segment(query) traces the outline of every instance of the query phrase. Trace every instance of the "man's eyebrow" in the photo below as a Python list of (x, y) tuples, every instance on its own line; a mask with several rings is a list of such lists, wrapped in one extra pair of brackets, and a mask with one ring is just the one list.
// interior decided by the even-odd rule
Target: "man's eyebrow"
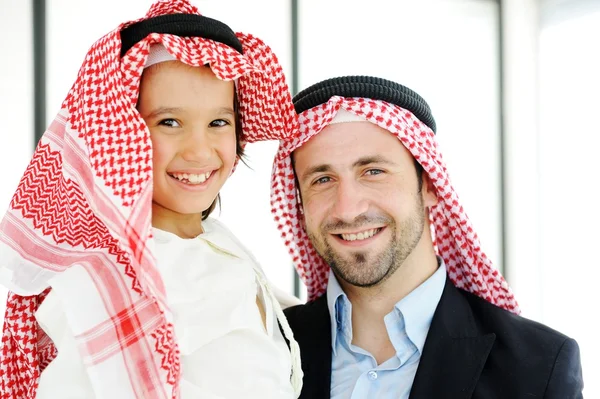
[(311, 167), (306, 170), (302, 175), (299, 180), (304, 182), (306, 180), (311, 176), (315, 174), (320, 173), (331, 171), (332, 169), (331, 165), (327, 164), (320, 164)]
[(354, 162), (352, 166), (355, 168), (356, 167), (360, 167), (365, 166), (371, 164), (378, 164), (393, 165), (396, 163), (380, 155), (374, 155), (372, 156), (367, 156), (359, 158), (358, 160)]

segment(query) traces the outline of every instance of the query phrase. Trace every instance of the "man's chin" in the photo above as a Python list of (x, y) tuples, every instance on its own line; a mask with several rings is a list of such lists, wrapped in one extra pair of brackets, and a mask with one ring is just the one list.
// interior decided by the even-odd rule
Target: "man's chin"
[(347, 284), (357, 287), (362, 288), (368, 288), (376, 286), (385, 280), (387, 276), (387, 273), (379, 273), (376, 275), (365, 275), (356, 270), (348, 271), (350, 270), (342, 270), (336, 267), (334, 271), (338, 279), (342, 280)]
[[(364, 253), (356, 253), (352, 256), (347, 256), (343, 257), (336, 254), (325, 258), (326, 262), (330, 265), (337, 277), (354, 286), (361, 287), (369, 287), (379, 284), (386, 276), (388, 272), (379, 270), (380, 265), (377, 257), (369, 256)], [(362, 259), (357, 259), (358, 256)]]

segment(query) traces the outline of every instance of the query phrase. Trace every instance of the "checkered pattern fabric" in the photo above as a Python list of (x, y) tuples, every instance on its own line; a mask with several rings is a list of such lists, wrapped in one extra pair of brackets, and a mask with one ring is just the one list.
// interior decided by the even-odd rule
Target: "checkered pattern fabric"
[(298, 272), (307, 287), (309, 300), (314, 300), (326, 291), (329, 273), (329, 267), (316, 251), (307, 235), (291, 162), (291, 153), (321, 131), (331, 122), (338, 110), (343, 109), (385, 129), (396, 136), (422, 166), (434, 185), (439, 203), (429, 211), (437, 254), (442, 257), (447, 267), (449, 277), (456, 286), (471, 292), (498, 306), (519, 314), (518, 306), (506, 282), (482, 250), (477, 236), (452, 186), (433, 132), (409, 111), (387, 102), (362, 98), (346, 98), (334, 96), (327, 102), (302, 112), (299, 117), (300, 129), (292, 136), (281, 141), (275, 160), (272, 177), (271, 196), (272, 213)]
[[(224, 80), (238, 79), (238, 92), (244, 142), (284, 138), (286, 133), (297, 129), (297, 119), (282, 69), (271, 49), (259, 39), (249, 34), (236, 34), (243, 47), (243, 55), (223, 44), (203, 38), (153, 33), (139, 41), (121, 58), (120, 30), (133, 23), (157, 16), (176, 13), (200, 14), (187, 0), (169, 0), (154, 3), (144, 18), (122, 24), (92, 45), (58, 115), (41, 139), (0, 226), (0, 281), (10, 289), (0, 351), (0, 399), (34, 399), (40, 373), (56, 355), (56, 348), (35, 321), (35, 313), (48, 291), (49, 282), (60, 284), (72, 278), (83, 283), (79, 286), (66, 284), (59, 290), (78, 300), (64, 304), (67, 320), (78, 342), (86, 368), (98, 397), (177, 398), (180, 373), (179, 353), (161, 279), (148, 243), (151, 233), (152, 164), (149, 130), (136, 109), (140, 79), (151, 43), (161, 43), (176, 59), (193, 66), (209, 65), (217, 77)], [(122, 386), (110, 387), (116, 375), (124, 382)]]

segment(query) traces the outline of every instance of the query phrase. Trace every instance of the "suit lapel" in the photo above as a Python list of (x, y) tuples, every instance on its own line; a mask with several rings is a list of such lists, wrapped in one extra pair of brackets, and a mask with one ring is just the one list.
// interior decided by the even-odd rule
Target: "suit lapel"
[(325, 294), (313, 302), (304, 306), (300, 317), (296, 326), (297, 331), (295, 335), (301, 348), (302, 365), (305, 382), (300, 399), (330, 399), (330, 393), (332, 355), (331, 340), (331, 323)]
[(478, 331), (468, 302), (448, 278), (441, 299), (435, 312), (409, 398), (414, 399), (427, 399), (431, 398), (442, 399), (466, 399), (471, 397), (477, 383), (495, 339), (495, 334), (484, 334)]

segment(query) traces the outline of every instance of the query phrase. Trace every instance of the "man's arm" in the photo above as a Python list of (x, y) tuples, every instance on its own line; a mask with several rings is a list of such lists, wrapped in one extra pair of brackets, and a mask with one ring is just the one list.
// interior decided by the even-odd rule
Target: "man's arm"
[(581, 364), (579, 347), (575, 340), (571, 339), (566, 339), (557, 356), (552, 373), (550, 377), (544, 398), (549, 399), (582, 399), (583, 381)]

